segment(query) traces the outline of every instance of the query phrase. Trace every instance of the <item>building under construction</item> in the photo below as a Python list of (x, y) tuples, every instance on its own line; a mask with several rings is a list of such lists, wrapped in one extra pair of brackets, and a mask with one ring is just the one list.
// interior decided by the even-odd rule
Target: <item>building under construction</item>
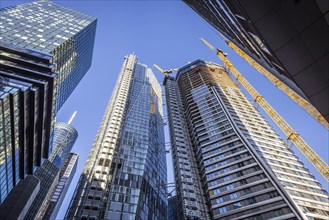
[[(179, 69), (176, 77), (166, 75), (164, 83), (166, 95), (172, 152), (179, 218), (186, 219), (329, 219), (329, 198), (327, 192), (264, 118), (255, 106), (242, 92), (223, 67), (217, 64), (198, 60)], [(254, 100), (256, 101), (262, 98), (260, 96)]]

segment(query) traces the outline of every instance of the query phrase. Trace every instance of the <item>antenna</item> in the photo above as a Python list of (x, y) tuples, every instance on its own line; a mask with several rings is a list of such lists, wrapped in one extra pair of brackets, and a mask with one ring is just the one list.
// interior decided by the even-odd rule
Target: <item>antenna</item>
[(76, 115), (77, 114), (77, 110), (76, 112), (75, 110), (68, 122), (68, 124), (72, 124), (71, 123)]

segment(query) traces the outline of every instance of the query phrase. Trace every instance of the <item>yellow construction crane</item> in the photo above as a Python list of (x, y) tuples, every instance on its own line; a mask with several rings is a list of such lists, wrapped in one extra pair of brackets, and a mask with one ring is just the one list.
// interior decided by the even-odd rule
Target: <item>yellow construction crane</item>
[(233, 74), (237, 81), (239, 81), (253, 98), (255, 102), (257, 102), (280, 128), (284, 132), (287, 137), (287, 140), (290, 140), (304, 155), (307, 158), (326, 180), (329, 183), (329, 167), (321, 157), (316, 154), (316, 153), (301, 137), (270, 105), (249, 83), (237, 69), (233, 65), (226, 57), (227, 55), (222, 50), (216, 49), (210, 44), (202, 38), (200, 39), (211, 49), (216, 52), (217, 55), (230, 72)]
[(279, 89), (282, 91), (307, 112), (312, 116), (327, 129), (329, 129), (329, 124), (326, 120), (318, 111), (313, 105), (299, 95), (293, 90), (284, 83), (282, 81), (272, 74), (242, 50), (239, 48), (232, 42), (228, 40), (224, 40), (231, 49), (232, 49), (243, 58), (252, 66), (259, 72), (269, 80)]
[(179, 69), (177, 68), (172, 69), (164, 70), (157, 65), (155, 63), (153, 66), (155, 67), (166, 76), (168, 76), (172, 73), (174, 72), (172, 71), (176, 71)]

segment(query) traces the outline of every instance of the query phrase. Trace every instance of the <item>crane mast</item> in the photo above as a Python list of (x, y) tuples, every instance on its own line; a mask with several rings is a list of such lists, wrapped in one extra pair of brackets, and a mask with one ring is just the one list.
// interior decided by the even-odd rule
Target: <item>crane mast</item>
[(200, 39), (211, 49), (216, 52), (216, 54), (227, 68), (248, 92), (254, 99), (254, 101), (258, 103), (264, 110), (281, 129), (287, 137), (287, 140), (290, 140), (303, 154), (309, 161), (319, 172), (329, 183), (329, 167), (323, 159), (319, 156), (316, 153), (301, 137), (275, 110), (251, 85), (226, 57), (226, 54), (221, 50), (216, 49), (210, 44), (202, 38)]
[(329, 124), (326, 120), (318, 111), (315, 107), (306, 100), (299, 95), (293, 90), (284, 83), (282, 81), (272, 74), (242, 50), (236, 46), (233, 42), (226, 40), (225, 39), (226, 44), (244, 59), (259, 72), (269, 80), (279, 89), (285, 93), (288, 96), (296, 103), (307, 112), (312, 116), (321, 124), (327, 129), (329, 129)]

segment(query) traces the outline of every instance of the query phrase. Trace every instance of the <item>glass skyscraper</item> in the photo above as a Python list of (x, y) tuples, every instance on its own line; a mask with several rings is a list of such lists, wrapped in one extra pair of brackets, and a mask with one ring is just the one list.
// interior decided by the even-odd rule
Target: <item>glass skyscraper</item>
[[(0, 9), (0, 103), (0, 183), (0, 205), (7, 198), (12, 201), (17, 201), (17, 192), (10, 197), (10, 191), (19, 184), (19, 179), (24, 179), (27, 174), (33, 174), (37, 167), (41, 166), (42, 158), (48, 158), (51, 135), (55, 124), (55, 115), (85, 74), (91, 65), (96, 25), (96, 19), (72, 9), (60, 6), (50, 1), (43, 0)], [(17, 207), (11, 207), (18, 212), (24, 212), (29, 208), (18, 203)], [(45, 164), (49, 169), (53, 170), (50, 165)], [(18, 206), (23, 209), (18, 211)], [(7, 200), (6, 204), (11, 203)]]
[(124, 57), (124, 62), (110, 100), (107, 107), (97, 135), (65, 217), (65, 219), (120, 219), (124, 220), (135, 219), (154, 219), (163, 220), (167, 218), (166, 171), (165, 146), (162, 112), (161, 89), (160, 85), (150, 68), (143, 64), (138, 63), (135, 54)]
[(68, 190), (75, 173), (78, 161), (78, 154), (73, 153), (69, 153), (66, 158), (60, 170), (59, 175), (59, 180), (51, 194), (51, 195), (50, 199), (46, 201), (42, 207), (42, 209), (38, 216), (37, 215), (38, 219), (48, 220), (51, 219), (51, 220), (56, 219), (56, 217)]
[(54, 62), (57, 63), (56, 71), (58, 74), (58, 82), (57, 111), (61, 107), (91, 66), (97, 19), (77, 11), (57, 4), (47, 0), (41, 0), (33, 2), (0, 9), (0, 40), (4, 41), (11, 44), (35, 51), (53, 55)]
[(165, 84), (169, 123), (178, 205), (178, 214), (180, 219), (297, 219), (329, 219), (328, 194), (290, 148), (284, 142), (255, 107), (247, 98), (231, 78), (223, 67), (217, 64), (198, 60), (179, 69), (176, 77), (166, 77)]
[(61, 168), (61, 167), (66, 159), (78, 137), (78, 133), (76, 129), (70, 124), (62, 122), (57, 122), (55, 125), (54, 129), (54, 133), (52, 147), (52, 152), (49, 158), (49, 159), (53, 164), (59, 168)]
[(36, 52), (16, 46), (0, 41), (0, 205), (5, 200), (11, 190), (19, 183), (20, 179), (24, 179), (27, 174), (33, 174), (34, 166), (41, 166), (41, 158), (48, 156), (48, 152), (50, 140), (51, 126), (55, 113), (53, 110), (56, 103), (56, 73), (54, 72), (55, 66), (52, 62), (52, 56), (45, 54)]
[(24, 220), (33, 220), (38, 218), (36, 218), (38, 214), (42, 209), (43, 206), (42, 206), (45, 201), (50, 195), (50, 193), (54, 191), (55, 186), (59, 179), (59, 168), (56, 167), (52, 162), (48, 160), (44, 160), (43, 164), (39, 167), (36, 170), (33, 175), (35, 177), (39, 179), (40, 183), (40, 189), (36, 196), (27, 212), (27, 213), (24, 218)]

